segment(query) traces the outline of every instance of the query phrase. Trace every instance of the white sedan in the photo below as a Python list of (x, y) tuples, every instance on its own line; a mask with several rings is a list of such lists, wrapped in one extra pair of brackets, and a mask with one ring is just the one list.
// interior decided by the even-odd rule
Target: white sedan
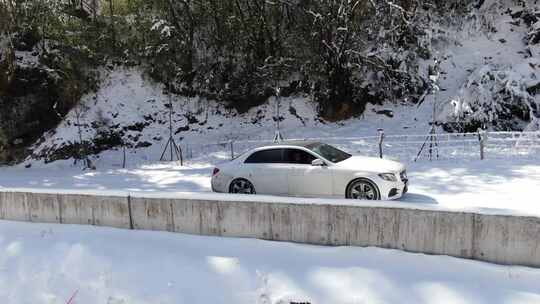
[(330, 145), (318, 142), (302, 141), (281, 143), (254, 149), (214, 169), (211, 182), (212, 191), (230, 193), (285, 195), (307, 197), (342, 197), (355, 199), (378, 200), (396, 199), (402, 196), (407, 190), (407, 179), (405, 166), (398, 162), (377, 158), (358, 156), (353, 156)]

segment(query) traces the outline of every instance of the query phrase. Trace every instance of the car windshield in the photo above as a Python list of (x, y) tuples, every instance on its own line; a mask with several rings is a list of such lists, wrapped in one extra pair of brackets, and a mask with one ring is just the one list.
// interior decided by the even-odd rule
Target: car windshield
[(334, 147), (327, 144), (319, 143), (314, 143), (306, 146), (306, 149), (307, 148), (319, 155), (332, 162), (337, 163), (347, 159), (351, 157), (351, 155)]

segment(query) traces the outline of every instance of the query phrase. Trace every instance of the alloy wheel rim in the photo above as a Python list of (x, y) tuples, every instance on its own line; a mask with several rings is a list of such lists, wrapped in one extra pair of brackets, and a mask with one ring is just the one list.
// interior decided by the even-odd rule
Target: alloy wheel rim
[(356, 199), (374, 200), (376, 197), (376, 193), (374, 187), (370, 184), (366, 182), (357, 182), (351, 187), (351, 191), (350, 194), (351, 198)]
[(252, 185), (248, 181), (242, 180), (236, 180), (238, 181), (234, 181), (232, 185), (232, 191), (233, 193), (244, 194), (253, 194), (253, 189)]

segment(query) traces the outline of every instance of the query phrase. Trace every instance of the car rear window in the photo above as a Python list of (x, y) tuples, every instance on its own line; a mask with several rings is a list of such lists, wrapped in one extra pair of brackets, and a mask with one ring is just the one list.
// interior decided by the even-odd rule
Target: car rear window
[(264, 150), (255, 152), (248, 157), (245, 162), (246, 163), (283, 163), (282, 150), (283, 149), (270, 149), (268, 150)]

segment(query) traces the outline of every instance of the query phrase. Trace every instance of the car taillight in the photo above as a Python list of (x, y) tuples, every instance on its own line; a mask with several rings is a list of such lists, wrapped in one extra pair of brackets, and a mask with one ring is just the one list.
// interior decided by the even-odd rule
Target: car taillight
[(217, 168), (215, 168), (214, 167), (212, 176), (214, 176), (220, 172), (221, 171)]

